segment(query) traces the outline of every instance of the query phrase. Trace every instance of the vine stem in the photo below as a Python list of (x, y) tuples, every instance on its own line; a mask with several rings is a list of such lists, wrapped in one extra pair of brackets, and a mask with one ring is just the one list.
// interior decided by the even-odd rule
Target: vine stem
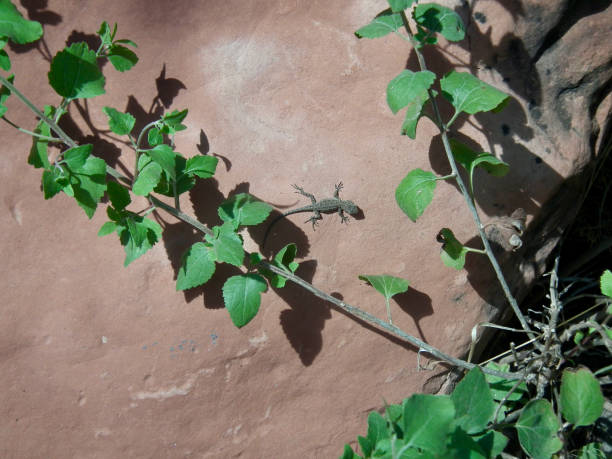
[(46, 116), (12, 84), (0, 74), (0, 82), (14, 94), (32, 111), (42, 120), (46, 122), (59, 137), (71, 148), (73, 148), (77, 146), (76, 142), (69, 137), (55, 122)]
[[(429, 88), (428, 93), (434, 111), (447, 159), (451, 167), (452, 175), (455, 175), (455, 179), (458, 185), (474, 221), (488, 257), (504, 293), (507, 299), (522, 327), (528, 334), (529, 338), (534, 338), (534, 334), (521, 311), (516, 300), (512, 294), (498, 262), (494, 254), (484, 231), (484, 226), (481, 221), (473, 200), (458, 171), (456, 163), (454, 159), (447, 134), (448, 130), (442, 119), (437, 102), (431, 90)], [(404, 26), (406, 31), (415, 51), (419, 65), (422, 71), (428, 70), (423, 56), (419, 49), (411, 31), (407, 16), (403, 10), (401, 14)]]
[[(298, 285), (320, 298), (335, 305), (349, 314), (388, 332), (413, 345), (439, 359), (466, 370), (471, 370), (478, 365), (456, 358), (446, 354), (434, 347), (405, 332), (399, 328), (372, 315), (358, 308), (325, 293), (303, 279), (290, 272), (280, 268), (265, 260), (258, 262), (259, 266), (277, 274)], [(72, 148), (77, 146), (76, 142), (72, 139), (52, 120), (47, 117), (7, 80), (0, 75), (0, 82), (10, 90), (32, 111), (42, 120), (46, 122), (65, 144)], [(169, 205), (150, 194), (148, 197), (153, 206), (160, 208), (205, 234), (214, 235), (213, 231), (196, 219)], [(483, 372), (498, 377), (511, 380), (517, 380), (523, 377), (520, 373), (506, 372), (480, 367)], [(112, 167), (107, 164), (106, 171), (109, 175), (131, 187), (131, 180)]]

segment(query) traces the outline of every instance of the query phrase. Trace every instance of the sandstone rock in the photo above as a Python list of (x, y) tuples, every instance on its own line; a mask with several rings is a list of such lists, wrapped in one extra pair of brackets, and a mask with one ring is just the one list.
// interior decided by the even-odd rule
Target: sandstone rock
[[(442, 368), (418, 371), (415, 348), (343, 314), (294, 286), (265, 294), (258, 317), (240, 331), (231, 324), (219, 288), (237, 270), (221, 268), (204, 288), (176, 293), (174, 283), (182, 252), (198, 238), (192, 230), (164, 213), (157, 216), (164, 229), (163, 243), (125, 269), (122, 249), (114, 237), (95, 236), (106, 217), (100, 209), (91, 221), (66, 195), (45, 202), (40, 191), (40, 172), (25, 164), (31, 141), (4, 123), (0, 128), (5, 153), (0, 156), (2, 255), (0, 366), (2, 420), (0, 452), (1, 457), (334, 457), (366, 430), (366, 413), (421, 390), (437, 391), (443, 383)], [(189, 108), (188, 130), (177, 137), (177, 149), (188, 156), (215, 152), (221, 159), (215, 179), (200, 183), (182, 202), (183, 208), (209, 226), (219, 223), (215, 208), (232, 192), (246, 191), (280, 208), (298, 204), (290, 183), (324, 195), (341, 179), (345, 197), (358, 203), (365, 217), (342, 227), (332, 215), (313, 233), (299, 215), (275, 228), (274, 250), (293, 240), (304, 262), (298, 273), (319, 288), (384, 319), (386, 309), (378, 293), (358, 280), (357, 275), (387, 273), (410, 280), (411, 289), (392, 304), (394, 323), (451, 355), (462, 355), (469, 345), (471, 328), (480, 321), (500, 318), (507, 310), (486, 260), (470, 258), (466, 271), (455, 272), (440, 264), (437, 231), (450, 223), (461, 242), (474, 242), (475, 230), (454, 185), (440, 184), (433, 205), (415, 225), (394, 204), (394, 189), (408, 170), (418, 167), (445, 173), (434, 125), (421, 120), (415, 142), (399, 135), (402, 119), (391, 114), (385, 102), (385, 85), (407, 66), (415, 69), (415, 56), (398, 37), (358, 41), (352, 33), (386, 7), (385, 1), (300, 2), (296, 0), (165, 2), (109, 0), (105, 2), (21, 2), (21, 11), (45, 25), (45, 40), (37, 46), (9, 48), (18, 87), (39, 106), (60, 102), (46, 85), (49, 58), (70, 41), (90, 40), (102, 21), (119, 22), (119, 35), (137, 41), (140, 60), (134, 70), (121, 75), (105, 65), (107, 95), (73, 106), (64, 126), (77, 141), (94, 143), (95, 151), (122, 170), (133, 170), (131, 151), (108, 134), (103, 105), (134, 114), (140, 128), (167, 109)], [(510, 164), (512, 173), (500, 180), (478, 175), (476, 199), (485, 220), (507, 216), (521, 206), (528, 215), (523, 247), (503, 257), (517, 295), (523, 297), (577, 208), (582, 173), (609, 137), (610, 2), (516, 1), (471, 1), (471, 10), (461, 3), (448, 1), (467, 20), (468, 40), (425, 52), (431, 69), (441, 74), (453, 68), (471, 72), (516, 97), (503, 113), (457, 120), (461, 133)], [(35, 125), (34, 117), (11, 96), (7, 117), (28, 129)], [(258, 249), (265, 227), (245, 234), (251, 251)]]

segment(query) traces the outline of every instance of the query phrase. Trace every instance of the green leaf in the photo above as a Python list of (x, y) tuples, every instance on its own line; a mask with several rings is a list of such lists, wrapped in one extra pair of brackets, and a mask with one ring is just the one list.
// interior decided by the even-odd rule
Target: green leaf
[(156, 163), (160, 165), (165, 172), (173, 179), (177, 178), (176, 177), (176, 154), (171, 147), (165, 144), (161, 144), (156, 146), (152, 149), (147, 151), (147, 153)]
[[(106, 46), (110, 46), (112, 43), (114, 34), (111, 30), (107, 22), (103, 21), (97, 33), (102, 41), (102, 45)], [(116, 30), (117, 25), (115, 23), (115, 32)]]
[(225, 305), (235, 326), (240, 328), (249, 323), (257, 313), (259, 309), (261, 301), (261, 293), (266, 291), (266, 282), (262, 277), (256, 274), (244, 274), (228, 278), (223, 287), (223, 296)]
[(506, 446), (508, 442), (508, 438), (501, 433), (494, 430), (489, 430), (488, 432), (482, 435), (473, 437), (485, 453), (485, 457), (490, 458), (496, 458), (502, 453)]
[(565, 419), (576, 426), (585, 426), (593, 424), (601, 415), (603, 411), (604, 398), (598, 381), (589, 369), (583, 368), (576, 370), (571, 370), (567, 369), (563, 371), (562, 376), (560, 392), (560, 399), (561, 411)]
[[(48, 157), (48, 141), (41, 139), (38, 137), (32, 137), (32, 145), (27, 163), (37, 168), (44, 168), (45, 170), (49, 170), (51, 166)], [(51, 131), (49, 125), (43, 121), (39, 121), (36, 128), (35, 127), (34, 132), (41, 135), (51, 137)], [(48, 106), (44, 108), (46, 110)]]
[(487, 455), (485, 449), (477, 442), (475, 438), (467, 434), (464, 430), (458, 427), (449, 435), (448, 442), (448, 450), (443, 457), (452, 457), (476, 459), (485, 459), (492, 456)]
[(214, 175), (218, 161), (218, 158), (211, 156), (197, 156), (191, 158), (187, 160), (185, 169), (182, 173), (193, 176), (194, 175), (204, 179), (212, 177)]
[(357, 455), (348, 444), (345, 444), (344, 448), (343, 453), (339, 458), (340, 459), (361, 459), (361, 456)]
[[(272, 264), (279, 268), (292, 273), (296, 271), (300, 264), (294, 261), (297, 251), (297, 247), (295, 244), (291, 243), (282, 248), (276, 255), (272, 261)], [(287, 280), (286, 278), (267, 269), (263, 268), (259, 268), (259, 272), (267, 278), (272, 286), (276, 288), (281, 288), (285, 286)], [(251, 257), (252, 264), (257, 265), (262, 259), (258, 253), (256, 257)]]
[[(11, 94), (11, 91), (5, 86), (3, 84), (0, 88), (0, 116), (2, 116), (6, 113), (7, 109), (5, 105), (6, 102), (8, 98)], [(13, 83), (15, 78), (15, 75), (11, 75), (6, 79), (11, 83)]]
[(135, 247), (140, 248), (144, 243), (147, 239), (148, 228), (143, 223), (144, 218), (136, 215), (128, 215), (125, 219), (126, 226), (131, 240)]
[(54, 167), (44, 171), (42, 177), (42, 184), (44, 196), (44, 199), (50, 199), (58, 193), (64, 188), (65, 184), (61, 183), (60, 179), (65, 178), (59, 167)]
[(413, 72), (409, 70), (404, 70), (390, 82), (387, 88), (387, 102), (394, 115), (401, 109), (412, 103), (418, 106), (418, 102), (423, 98), (423, 93), (427, 94), (427, 91), (431, 86), (435, 80), (435, 73), (428, 71)]
[(132, 238), (126, 224), (119, 229), (120, 240), (124, 248), (126, 255), (124, 266), (127, 266), (145, 253), (161, 238), (162, 230), (158, 223), (144, 217), (140, 222), (132, 218), (132, 224), (143, 226), (146, 233), (145, 239), (144, 239), (139, 246)]
[(39, 22), (26, 20), (12, 3), (10, 0), (0, 0), (0, 36), (5, 36), (9, 38), (14, 42), (18, 44), (23, 44), (30, 43), (37, 40), (42, 36), (43, 32), (42, 26)]
[(133, 41), (128, 39), (117, 39), (119, 40), (115, 40), (114, 43), (119, 44), (126, 44), (136, 48), (139, 46)]
[(131, 203), (131, 200), (128, 189), (122, 185), (113, 181), (107, 182), (107, 192), (112, 205), (118, 211), (122, 210)]
[(82, 168), (85, 164), (88, 157), (90, 156), (93, 149), (93, 144), (86, 144), (75, 147), (73, 147), (64, 152), (63, 156), (65, 160), (61, 162), (64, 163), (68, 166), (70, 170), (78, 170)]
[(561, 427), (549, 402), (542, 399), (537, 400), (532, 400), (526, 404), (518, 420), (515, 425), (521, 446), (526, 453), (535, 459), (548, 459), (555, 453), (561, 449), (562, 443), (556, 434)]
[(242, 241), (239, 235), (235, 233), (233, 227), (227, 224), (214, 227), (213, 229), (215, 236), (206, 235), (205, 238), (212, 246), (216, 260), (234, 265), (235, 266), (241, 266), (243, 262), (245, 253), (243, 248)]
[(357, 30), (354, 34), (359, 38), (379, 38), (397, 30), (404, 25), (400, 14), (394, 13), (390, 10), (385, 10), (378, 15), (367, 25)]
[(403, 293), (407, 291), (410, 283), (404, 279), (388, 275), (358, 275), (359, 279), (366, 281), (387, 299), (389, 299), (399, 293)]
[(50, 73), (48, 73), (49, 83), (59, 95), (68, 99), (85, 98), (89, 98), (104, 94), (105, 79), (97, 64), (96, 53), (88, 48), (87, 43), (82, 42), (75, 43), (56, 54), (51, 63)]
[(414, 11), (414, 19), (420, 25), (434, 32), (441, 33), (448, 41), (461, 41), (465, 36), (465, 27), (459, 15), (449, 8), (433, 3), (428, 3), (424, 4), (419, 4)]
[(370, 451), (367, 451), (362, 447), (363, 452), (366, 457), (370, 456), (372, 451), (374, 450), (376, 446), (381, 440), (390, 438), (391, 436), (387, 422), (384, 417), (374, 410), (368, 414), (368, 422), (367, 443), (371, 446)]
[(605, 270), (600, 279), (600, 285), (601, 293), (604, 295), (609, 296), (607, 297), (612, 298), (612, 272), (609, 270)]
[(404, 213), (414, 222), (420, 217), (433, 198), (433, 193), (435, 189), (437, 177), (431, 172), (420, 170), (422, 169), (414, 169), (403, 179), (397, 188), (395, 194), (396, 202)]
[(261, 201), (246, 193), (240, 193), (229, 198), (221, 204), (218, 210), (219, 217), (225, 222), (232, 223), (234, 228), (241, 226), (257, 225), (265, 220), (269, 215), (272, 209), (270, 205)]
[(148, 132), (148, 142), (151, 146), (155, 146), (161, 144), (163, 141), (163, 136), (158, 128), (152, 127)]
[(494, 415), (495, 409), (495, 404), (484, 375), (480, 368), (476, 367), (467, 373), (463, 379), (458, 383), (451, 395), (456, 411), (455, 420), (458, 426), (469, 434), (473, 434), (483, 431)]
[(393, 12), (400, 12), (406, 9), (418, 0), (388, 0), (388, 2)]
[(441, 79), (441, 83), (442, 95), (450, 101), (457, 111), (472, 114), (494, 110), (503, 106), (509, 99), (508, 95), (491, 86), (468, 73), (457, 72), (453, 70)]
[(106, 190), (106, 165), (105, 161), (97, 157), (89, 156), (83, 166), (71, 170), (70, 183), (74, 191), (74, 197), (85, 212), (88, 217), (91, 219), (98, 205)]
[(450, 139), (451, 150), (454, 158), (459, 163), (468, 171), (470, 183), (470, 187), (473, 191), (473, 172), (479, 166), (491, 175), (499, 177), (505, 176), (509, 170), (509, 165), (500, 160), (491, 154), (486, 152), (479, 153), (475, 152), (465, 145), (454, 139)]
[(447, 228), (443, 228), (440, 232), (439, 235), (442, 239), (444, 243), (440, 255), (443, 262), (446, 266), (453, 268), (457, 270), (461, 270), (465, 263), (465, 257), (469, 250), (458, 241), (451, 230)]
[[(420, 118), (424, 116), (424, 108), (426, 104), (430, 100), (428, 91), (424, 91), (413, 99), (407, 106), (407, 108), (404, 121), (402, 125), (402, 134), (407, 136), (412, 139), (416, 139), (416, 129)], [(437, 95), (437, 92), (432, 90), (433, 96)]]
[[(4, 49), (0, 50), (0, 66), (3, 70), (8, 71), (11, 69), (11, 65), (10, 58)], [(2, 37), (0, 37), (0, 40), (2, 40)]]
[(126, 71), (132, 68), (139, 60), (136, 54), (131, 50), (121, 45), (114, 44), (109, 48), (108, 55), (109, 60), (113, 66), (117, 71), (122, 72)]
[(182, 122), (186, 117), (188, 113), (187, 109), (181, 110), (183, 111), (174, 110), (170, 113), (167, 113), (163, 115), (160, 121), (162, 123), (163, 127), (161, 131), (163, 133), (171, 135), (179, 131), (186, 129)]
[(578, 459), (606, 459), (606, 456), (602, 449), (601, 444), (597, 443), (589, 443), (581, 448), (577, 456)]
[(105, 236), (114, 232), (119, 228), (119, 226), (116, 222), (112, 221), (108, 221), (103, 224), (98, 233), (98, 236)]
[(125, 135), (129, 134), (132, 130), (135, 124), (135, 118), (131, 114), (127, 113), (123, 113), (111, 107), (106, 106), (103, 107), (103, 111), (109, 119), (109, 126), (111, 131), (119, 135)]
[(132, 190), (135, 195), (143, 196), (147, 195), (159, 184), (162, 173), (162, 167), (154, 161), (146, 154), (142, 154), (138, 160), (139, 173), (137, 177)]
[(202, 242), (197, 242), (191, 246), (183, 256), (182, 265), (178, 272), (176, 290), (186, 290), (204, 284), (211, 278), (215, 271), (215, 261), (213, 252)]
[(444, 453), (447, 438), (456, 412), (450, 396), (440, 395), (415, 394), (403, 402), (403, 426), (404, 438), (407, 446), (416, 447), (435, 454)]
[[(490, 390), (494, 400), (499, 401), (503, 400), (508, 393), (517, 382), (513, 380), (509, 380), (485, 373), (485, 378), (489, 385)], [(527, 392), (527, 387), (525, 382), (521, 382), (517, 388), (508, 396), (507, 401), (519, 401)], [(508, 372), (510, 368), (509, 364), (501, 364), (499, 365), (491, 361), (486, 367), (495, 370), (503, 372)]]

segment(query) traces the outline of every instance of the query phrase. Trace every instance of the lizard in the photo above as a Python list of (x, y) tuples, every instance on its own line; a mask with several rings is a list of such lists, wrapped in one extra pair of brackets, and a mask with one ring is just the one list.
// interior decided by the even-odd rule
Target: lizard
[(358, 211), (358, 207), (352, 201), (340, 199), (339, 192), (343, 187), (343, 183), (341, 182), (335, 185), (335, 191), (333, 197), (324, 199), (317, 201), (313, 194), (305, 192), (302, 187), (295, 184), (293, 186), (298, 194), (308, 197), (311, 201), (310, 205), (305, 206), (290, 210), (280, 215), (270, 223), (265, 233), (262, 244), (262, 248), (264, 247), (268, 236), (273, 226), (280, 220), (292, 214), (307, 212), (312, 212), (313, 214), (305, 223), (311, 222), (314, 230), (319, 220), (322, 220), (322, 213), (329, 214), (337, 212), (340, 215), (341, 223), (348, 222), (348, 217), (344, 214), (355, 215)]

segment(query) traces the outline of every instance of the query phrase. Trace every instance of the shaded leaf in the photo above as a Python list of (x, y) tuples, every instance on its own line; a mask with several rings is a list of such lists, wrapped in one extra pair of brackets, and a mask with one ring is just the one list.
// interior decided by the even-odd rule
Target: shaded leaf
[(600, 279), (600, 289), (602, 294), (607, 296), (612, 299), (612, 272), (609, 270), (605, 270)]
[(443, 228), (440, 232), (438, 237), (442, 240), (443, 244), (441, 252), (441, 259), (446, 266), (459, 270), (462, 269), (465, 263), (465, 259), (466, 255), (469, 250), (458, 241), (451, 230), (447, 228)]
[(122, 185), (113, 181), (107, 182), (107, 192), (110, 200), (113, 207), (118, 210), (122, 210), (131, 203), (130, 193), (128, 189)]
[(593, 424), (603, 413), (604, 398), (598, 381), (589, 369), (583, 368), (582, 369), (574, 370), (565, 369), (562, 374), (560, 393), (560, 399), (561, 411), (565, 419), (576, 426), (585, 426)]
[(515, 425), (518, 435), (520, 443), (525, 452), (535, 459), (548, 459), (555, 453), (561, 449), (562, 443), (557, 436), (557, 432), (561, 427), (549, 402), (542, 399), (532, 400), (526, 404), (518, 420)]
[(495, 404), (484, 375), (480, 368), (474, 366), (457, 385), (451, 395), (452, 400), (456, 410), (455, 421), (467, 434), (474, 434), (483, 431), (493, 416), (495, 411)]
[(417, 5), (414, 11), (414, 19), (419, 25), (444, 36), (448, 41), (461, 41), (465, 36), (465, 27), (459, 15), (449, 8), (433, 3), (426, 3)]
[(470, 187), (473, 191), (473, 176), (474, 172), (477, 167), (481, 168), (491, 175), (501, 177), (507, 174), (509, 170), (509, 165), (487, 152), (483, 152), (479, 153), (475, 152), (465, 145), (454, 139), (450, 139), (450, 143), (453, 156), (457, 162), (461, 164), (467, 171), (469, 175)]
[(126, 255), (124, 266), (127, 266), (148, 251), (156, 243), (161, 239), (162, 230), (158, 223), (147, 218), (143, 218), (142, 221), (135, 223), (143, 226), (146, 232), (146, 236), (139, 245), (131, 238), (127, 226), (123, 226), (119, 229), (120, 239), (125, 251)]

